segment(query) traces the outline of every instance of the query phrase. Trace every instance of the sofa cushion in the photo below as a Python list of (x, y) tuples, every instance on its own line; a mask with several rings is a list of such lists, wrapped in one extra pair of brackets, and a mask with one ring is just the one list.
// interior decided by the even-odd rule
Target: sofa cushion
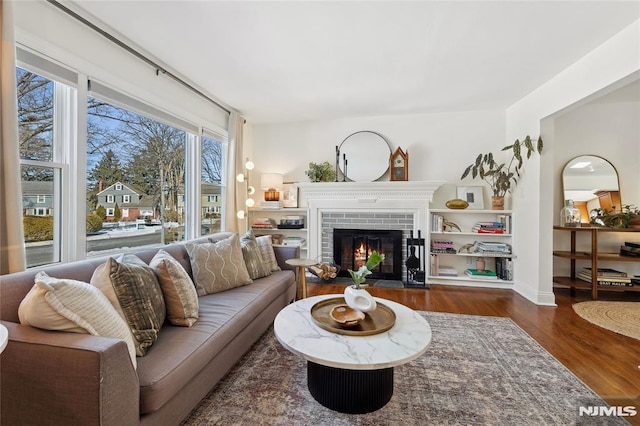
[(240, 241), (243, 256), (249, 275), (251, 279), (258, 279), (270, 275), (272, 271), (270, 266), (263, 258), (260, 248), (257, 243), (256, 238), (252, 230), (250, 230), (241, 236)]
[(282, 306), (286, 305), (285, 294), (296, 288), (292, 271), (281, 271), (255, 281), (252, 285), (238, 287), (222, 292), (200, 297), (200, 319), (191, 327), (165, 327), (154, 345), (145, 357), (138, 359), (138, 374), (140, 385), (140, 404), (141, 414), (149, 413), (159, 409), (172, 398), (213, 360), (224, 349), (263, 311), (277, 299), (282, 299)]
[(69, 279), (60, 279), (48, 276), (45, 272), (39, 272), (35, 278), (35, 284), (19, 306), (18, 313), (21, 323), (43, 329), (50, 330), (92, 334), (98, 336), (120, 339), (125, 341), (134, 367), (136, 367), (136, 351), (134, 342), (128, 326), (121, 316), (117, 312), (105, 295), (95, 287), (87, 283)]
[(229, 237), (216, 242), (199, 244), (187, 243), (185, 245), (191, 261), (194, 282), (199, 296), (207, 295), (252, 283), (244, 261), (238, 235), (234, 234)]
[(153, 258), (149, 265), (155, 272), (161, 287), (167, 310), (167, 318), (171, 324), (181, 326), (190, 326), (198, 320), (198, 298), (193, 281), (185, 270), (176, 259), (163, 249), (160, 249)]
[(138, 356), (144, 356), (149, 348), (156, 340), (166, 316), (166, 308), (159, 283), (152, 269), (134, 255), (126, 255), (117, 260), (111, 257), (105, 263), (97, 267), (90, 282), (104, 293), (118, 312), (128, 324), (136, 344), (136, 352)]
[(273, 247), (271, 235), (265, 235), (263, 236), (257, 236), (256, 241), (258, 245), (263, 259), (268, 265), (272, 272), (281, 270), (278, 264)]

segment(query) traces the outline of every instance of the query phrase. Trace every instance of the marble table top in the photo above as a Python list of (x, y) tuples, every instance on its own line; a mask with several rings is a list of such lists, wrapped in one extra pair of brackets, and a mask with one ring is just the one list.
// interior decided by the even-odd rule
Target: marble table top
[(289, 305), (279, 312), (274, 321), (274, 331), (278, 340), (285, 348), (309, 361), (330, 367), (357, 370), (367, 370), (389, 368), (414, 360), (425, 352), (431, 340), (431, 329), (427, 321), (416, 312), (399, 303), (375, 297), (377, 302), (385, 304), (395, 312), (396, 324), (386, 332), (369, 336), (351, 336), (334, 333), (317, 326), (311, 316), (310, 309), (316, 303), (324, 299), (343, 296), (337, 293), (306, 298)]

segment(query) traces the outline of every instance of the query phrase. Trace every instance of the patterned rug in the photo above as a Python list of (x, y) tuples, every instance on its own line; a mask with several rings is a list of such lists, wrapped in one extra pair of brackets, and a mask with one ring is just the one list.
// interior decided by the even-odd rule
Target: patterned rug
[(327, 409), (315, 401), (307, 389), (305, 360), (282, 348), (270, 328), (235, 367), (186, 419), (183, 425), (403, 425), (597, 425), (628, 424), (621, 418), (580, 416), (579, 407), (608, 405), (520, 328), (508, 318), (488, 317), (422, 312), (432, 327), (433, 339), (427, 352), (415, 361), (395, 368), (394, 394), (390, 402), (378, 411), (362, 415), (344, 414)]
[(578, 315), (587, 321), (606, 329), (631, 338), (640, 339), (640, 302), (604, 301), (588, 301), (574, 304), (573, 309)]

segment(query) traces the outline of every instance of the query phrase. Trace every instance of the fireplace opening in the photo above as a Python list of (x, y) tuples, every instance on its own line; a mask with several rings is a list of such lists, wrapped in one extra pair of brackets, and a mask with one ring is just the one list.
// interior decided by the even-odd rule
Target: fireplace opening
[(376, 251), (385, 255), (385, 259), (367, 278), (402, 280), (402, 230), (376, 230), (354, 229), (333, 229), (334, 260), (342, 267), (339, 276), (349, 276), (348, 269), (356, 270), (363, 266), (372, 252)]

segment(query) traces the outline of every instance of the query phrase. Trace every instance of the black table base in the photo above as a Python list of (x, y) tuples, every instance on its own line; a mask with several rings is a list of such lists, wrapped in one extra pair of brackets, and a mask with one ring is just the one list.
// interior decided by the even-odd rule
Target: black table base
[(378, 410), (388, 403), (393, 394), (393, 368), (389, 368), (374, 370), (350, 370), (324, 366), (309, 361), (307, 365), (308, 379), (308, 387), (313, 397), (322, 405), (335, 411), (352, 414), (362, 414)]

